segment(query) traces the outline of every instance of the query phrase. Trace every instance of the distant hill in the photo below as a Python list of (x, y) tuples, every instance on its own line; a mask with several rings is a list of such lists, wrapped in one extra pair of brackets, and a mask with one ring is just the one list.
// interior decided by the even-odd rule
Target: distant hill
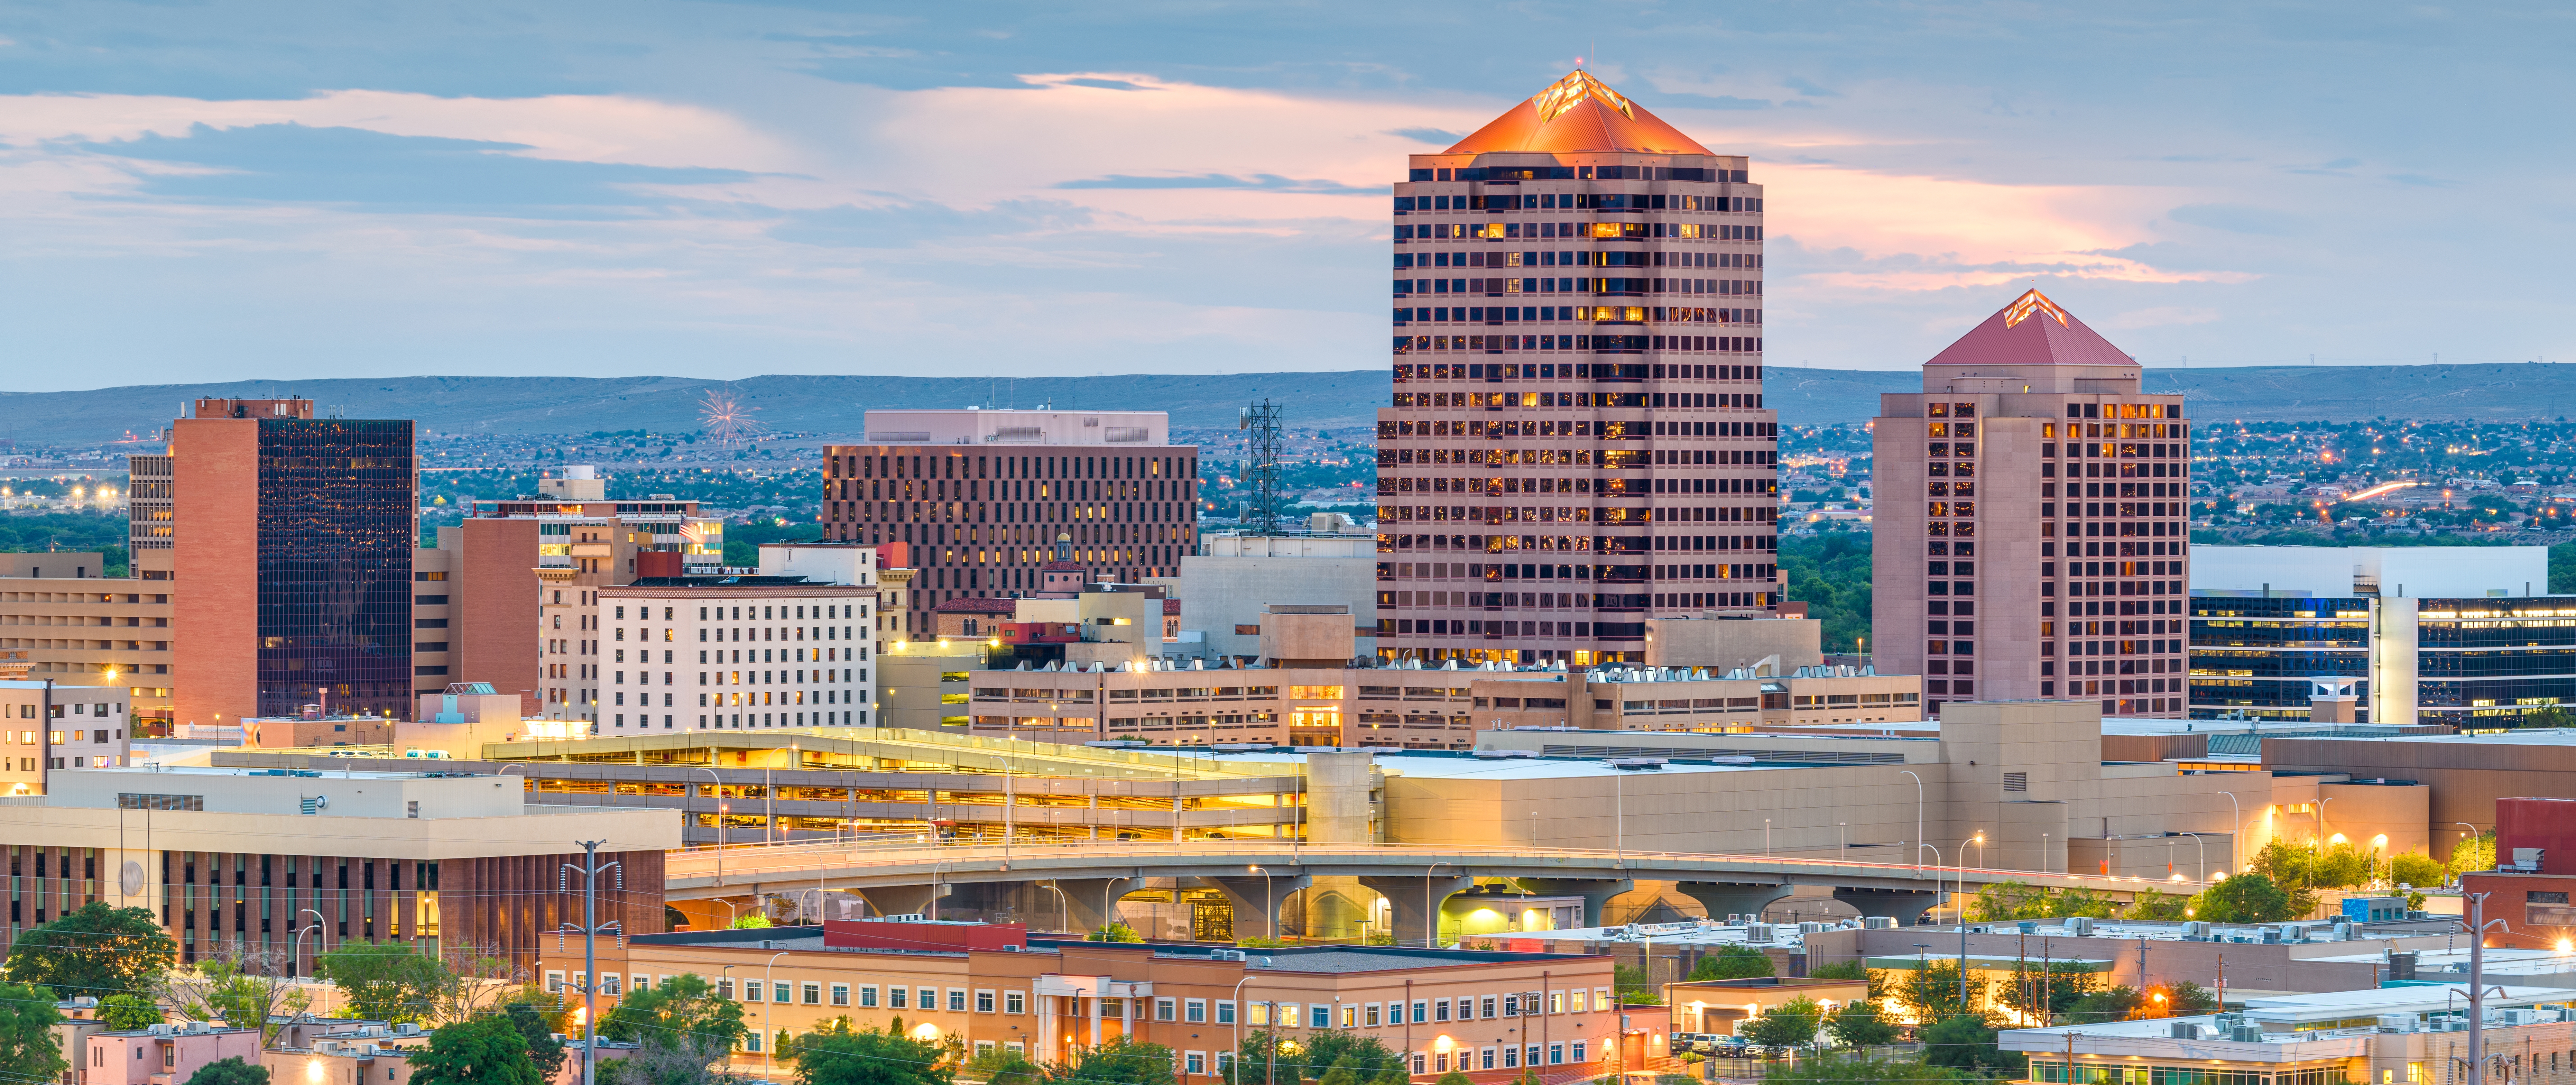
[[(0, 436), (27, 445), (89, 444), (152, 431), (175, 417), (182, 403), (204, 396), (259, 398), (298, 395), (314, 398), (322, 412), (354, 417), (410, 417), (440, 432), (511, 434), (578, 433), (638, 429), (669, 433), (698, 429), (698, 400), (726, 382), (674, 377), (512, 377), (418, 377), (135, 386), (69, 392), (0, 393)], [(1288, 424), (1297, 429), (1368, 426), (1392, 389), (1386, 369), (1360, 371), (1007, 379), (864, 376), (761, 376), (730, 382), (729, 391), (771, 429), (838, 435), (858, 434), (861, 411), (873, 407), (998, 406), (1167, 410), (1177, 427), (1232, 427), (1242, 405), (1266, 397), (1286, 404)], [(2150, 369), (2147, 388), (2193, 396), (2197, 417), (2257, 420), (2361, 419), (2382, 416), (2511, 421), (2576, 415), (2576, 367), (2527, 363), (2443, 366)], [(1917, 372), (1771, 367), (1767, 400), (1792, 424), (1858, 423), (1876, 414), (1879, 393), (1919, 389)]]

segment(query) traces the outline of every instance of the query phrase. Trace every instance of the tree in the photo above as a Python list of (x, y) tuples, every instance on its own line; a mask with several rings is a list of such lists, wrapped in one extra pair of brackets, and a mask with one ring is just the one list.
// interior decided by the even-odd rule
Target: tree
[(1970, 1074), (1912, 1059), (1886, 1060), (1827, 1054), (1790, 1063), (1775, 1063), (1764, 1078), (1764, 1085), (1956, 1085), (1973, 1080)]
[(1966, 980), (1966, 1001), (1961, 1000), (1961, 974), (1957, 962), (1932, 959), (1917, 970), (1906, 974), (1896, 993), (1917, 1021), (1937, 1020), (1967, 1011), (1983, 1001), (1982, 995), (1987, 981), (1971, 974)]
[(1125, 943), (1138, 943), (1143, 941), (1142, 937), (1124, 922), (1112, 922), (1086, 935), (1086, 941)]
[(1645, 969), (1636, 966), (1614, 965), (1615, 997), (1625, 1003), (1647, 1005), (1661, 1005), (1662, 999), (1659, 992), (1649, 983)]
[(15, 982), (44, 986), (64, 997), (151, 993), (159, 977), (172, 966), (178, 948), (148, 909), (120, 908), (94, 901), (19, 935), (10, 948), (3, 971)]
[(164, 1021), (165, 1017), (158, 1003), (146, 996), (128, 993), (112, 995), (100, 1000), (96, 1015), (110, 1030), (119, 1031), (139, 1030)]
[(2063, 918), (2080, 916), (2101, 919), (2110, 918), (2115, 904), (2106, 896), (2088, 889), (2072, 888), (2052, 895), (2049, 900), (2049, 916)]
[[(1078, 1052), (1071, 1061), (1050, 1066), (1046, 1072), (1046, 1080), (1057, 1085), (1173, 1085), (1174, 1053), (1170, 1048), (1123, 1035), (1109, 1041)], [(1345, 1072), (1347, 1067), (1337, 1066), (1333, 1072)]]
[(2141, 1016), (2140, 1009), (2146, 998), (2137, 990), (2123, 984), (2092, 992), (2079, 999), (2066, 1011), (2065, 1016), (2074, 1023), (2083, 1024), (2125, 1020)]
[(964, 1067), (970, 1076), (981, 1079), (989, 1085), (1035, 1085), (1043, 1078), (1043, 1071), (1022, 1053), (998, 1047), (989, 1047), (977, 1051)]
[(200, 1067), (187, 1078), (186, 1085), (270, 1085), (271, 1075), (266, 1067), (247, 1062), (236, 1056), (210, 1062)]
[(2187, 979), (2159, 986), (2159, 992), (2166, 996), (2163, 1003), (2167, 1016), (2195, 1016), (2218, 1012), (2222, 1009), (2216, 994)]
[(1821, 1007), (1810, 998), (1801, 997), (1774, 1007), (1738, 1026), (1737, 1032), (1751, 1044), (1762, 1048), (1776, 1056), (1814, 1042), (1823, 1014)]
[(773, 926), (772, 922), (765, 914), (755, 913), (742, 915), (733, 920), (730, 926), (734, 929), (744, 929), (767, 928)]
[(2345, 840), (2331, 845), (2317, 855), (2312, 865), (2313, 884), (2324, 887), (2351, 888), (2373, 880), (2378, 866), (2375, 855)]
[(797, 1039), (794, 1076), (798, 1085), (949, 1085), (953, 1075), (950, 1046), (939, 1041), (911, 1038), (894, 1025), (884, 1030), (856, 1027), (843, 1017)]
[(488, 1015), (465, 1021), (448, 1024), (433, 1030), (426, 1048), (412, 1055), (409, 1061), (415, 1085), (542, 1085), (538, 1070), (530, 1056), (526, 1039), (516, 1026), (502, 1015)]
[(1833, 1014), (1826, 1027), (1835, 1042), (1846, 1047), (1867, 1047), (1894, 1043), (1897, 1037), (1897, 1028), (1886, 1020), (1876, 1003), (1865, 1000), (1857, 1000), (1847, 1004)]
[(2024, 1060), (2020, 1053), (2002, 1051), (1997, 1044), (1997, 1030), (1981, 1016), (1962, 1013), (1944, 1018), (1918, 1033), (1924, 1045), (1923, 1062), (1979, 1074), (1992, 1074), (1998, 1071), (2020, 1071)]
[(2182, 894), (2168, 894), (2150, 885), (2138, 893), (2135, 899), (2123, 913), (2125, 919), (2143, 921), (2178, 921), (2184, 919), (2190, 903), (2190, 897)]
[(2389, 876), (2392, 883), (2419, 889), (2441, 885), (2447, 882), (2448, 876), (2445, 867), (2422, 850), (2418, 849), (2391, 857), (2389, 864)]
[(1471, 1079), (1461, 1071), (1452, 1069), (1436, 1080), (1435, 1085), (1472, 1085)]
[(2099, 976), (2080, 963), (2070, 961), (2024, 962), (2016, 963), (2012, 978), (2000, 997), (2005, 1005), (2024, 1014), (2051, 1021), (2068, 1012), (2077, 1001), (2094, 990)]
[(2463, 839), (2455, 846), (2449, 856), (2447, 867), (2454, 881), (2463, 873), (2493, 870), (2496, 866), (2496, 838), (2491, 831), (2472, 838)]
[(2196, 919), (2225, 923), (2253, 923), (2278, 921), (2306, 913), (2299, 910), (2293, 895), (2284, 891), (2270, 878), (2261, 874), (2239, 874), (2220, 881), (2194, 897), (2192, 912)]
[(345, 941), (335, 948), (314, 957), (314, 975), (332, 983), (346, 998), (350, 1009), (356, 1017), (391, 1022), (420, 1022), (436, 1020), (442, 1003), (451, 997), (458, 978), (443, 962), (406, 944)]
[(552, 1081), (560, 1072), (568, 1054), (567, 1046), (554, 1037), (561, 1030), (545, 1011), (531, 1002), (517, 1001), (503, 1005), (502, 1015), (525, 1038), (531, 1060), (543, 1080)]
[(1868, 971), (1864, 962), (1858, 959), (1854, 959), (1813, 966), (1808, 973), (1810, 978), (1848, 980), (1868, 980)]
[(1696, 963), (1688, 976), (1689, 981), (1723, 980), (1772, 976), (1776, 973), (1771, 959), (1759, 950), (1743, 944), (1727, 944), (1711, 955), (1703, 957)]
[(2009, 880), (1989, 884), (1981, 888), (1970, 901), (1971, 922), (1990, 922), (2042, 918), (2049, 915), (2048, 906), (2052, 893), (2047, 889)]
[(70, 1067), (51, 1029), (64, 1020), (55, 1008), (58, 995), (48, 988), (26, 983), (0, 983), (0, 1080), (27, 1082), (52, 1081), (62, 1076)]
[[(634, 1064), (618, 1070), (620, 1085), (689, 1085), (709, 1079), (709, 1068), (724, 1058), (749, 1035), (740, 1002), (718, 997), (703, 976), (683, 974), (626, 995), (617, 1006), (600, 1017), (600, 1036), (622, 1042), (639, 1042), (639, 1049), (624, 1061)], [(800, 1077), (807, 1068), (800, 1064)]]
[(157, 998), (185, 1018), (221, 1019), (238, 1027), (263, 1027), (263, 1040), (274, 1038), (275, 1028), (267, 1024), (274, 1016), (299, 1012), (309, 1004), (309, 996), (285, 975), (288, 963), (283, 955), (252, 952), (203, 958), (195, 965), (164, 972)]
[(1283, 1076), (1292, 1068), (1303, 1078), (1321, 1079), (1336, 1068), (1347, 1069), (1355, 1082), (1368, 1081), (1403, 1065), (1398, 1055), (1375, 1038), (1337, 1030), (1315, 1032), (1292, 1051), (1289, 1045), (1282, 1044), (1279, 1062)]

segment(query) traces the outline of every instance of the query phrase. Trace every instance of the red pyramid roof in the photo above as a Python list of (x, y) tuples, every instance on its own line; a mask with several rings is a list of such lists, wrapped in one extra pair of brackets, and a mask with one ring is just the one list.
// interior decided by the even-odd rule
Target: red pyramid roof
[(1925, 366), (1982, 365), (2070, 365), (2135, 366), (2135, 360), (2033, 288), (1929, 360)]
[(1580, 69), (1522, 103), (1448, 149), (1451, 154), (1507, 151), (1561, 153), (1624, 151), (1629, 152), (1708, 155), (1712, 152)]

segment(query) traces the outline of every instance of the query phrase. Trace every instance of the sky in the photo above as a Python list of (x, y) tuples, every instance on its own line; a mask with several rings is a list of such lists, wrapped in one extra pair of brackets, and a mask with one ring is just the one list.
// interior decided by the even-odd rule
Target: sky
[(1542, 2), (1479, 5), (1169, 0), (921, 5), (628, 0), (218, 3), (24, 0), (0, 11), (0, 390), (31, 391), (228, 379), (439, 374), (740, 377), (768, 373), (1035, 375), (1374, 369), (1388, 364), (1389, 188), (1412, 154), (1437, 151), (1581, 64), (1716, 152), (1747, 155), (1767, 198), (1767, 362), (1851, 369), (1912, 368), (2033, 283), (2149, 366), (2552, 361), (2571, 350), (2564, 254), (2576, 248), (2569, 112), (2576, 8), (2546, 5)]

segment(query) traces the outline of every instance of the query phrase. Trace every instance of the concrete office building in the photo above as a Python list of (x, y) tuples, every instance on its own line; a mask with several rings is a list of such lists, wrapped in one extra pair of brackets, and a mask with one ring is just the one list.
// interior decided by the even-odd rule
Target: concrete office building
[(2183, 590), (2187, 580), (2188, 429), (2181, 396), (2144, 394), (2135, 361), (2038, 291), (2031, 289), (1924, 364), (1922, 393), (1886, 394), (1873, 428), (1876, 479), (1874, 655), (1887, 669), (1924, 674), (1928, 702), (2061, 698), (2097, 701), (2104, 715), (2177, 718), (2185, 713)]
[(865, 726), (873, 703), (871, 611), (877, 595), (875, 588), (811, 582), (800, 576), (726, 576), (718, 577), (639, 577), (624, 585), (597, 589), (595, 607), (606, 664), (604, 722), (595, 721), (594, 732), (608, 734), (644, 729)]
[[(1475, 1082), (1590, 1079), (1618, 1069), (1620, 1028), (1609, 957), (1360, 946), (1282, 947), (1250, 955), (1201, 945), (1030, 939), (1021, 925), (885, 920), (829, 921), (816, 926), (648, 935), (599, 949), (600, 988), (635, 992), (685, 973), (716, 978), (720, 993), (740, 1001), (754, 1038), (731, 1057), (752, 1074), (776, 1074), (767, 1045), (783, 1032), (802, 1033), (841, 1017), (863, 1028), (887, 1028), (897, 1018), (914, 1038), (945, 1039), (967, 1052), (1006, 1051), (1044, 1062), (1068, 1061), (1084, 1050), (1120, 1037), (1171, 1047), (1181, 1085), (1208, 1085), (1229, 1079), (1242, 1037), (1267, 1028), (1297, 1038), (1332, 1029), (1367, 1037), (1398, 1053), (1415, 1076), (1462, 1072)], [(549, 949), (540, 967), (548, 989), (562, 989), (584, 976), (584, 956)]]
[(23, 680), (0, 680), (0, 795), (19, 797), (48, 794), (57, 770), (114, 767), (130, 764), (134, 720), (129, 688), (114, 686), (75, 686)]
[(1762, 186), (1750, 182), (1745, 157), (1715, 154), (1583, 71), (1576, 71), (1441, 153), (1410, 156), (1408, 177), (1394, 184), (1394, 402), (1378, 416), (1381, 621), (1378, 655), (1395, 659), (1572, 663), (1643, 662), (1647, 619), (1713, 608), (1765, 612), (1780, 602), (1775, 560), (1776, 414), (1761, 406)]
[[(681, 841), (672, 812), (636, 809), (567, 810), (532, 805), (517, 778), (452, 773), (362, 772), (335, 764), (332, 772), (198, 768), (57, 770), (48, 796), (0, 805), (0, 831), (12, 868), (24, 871), (10, 905), (9, 939), (91, 901), (150, 909), (178, 944), (183, 965), (213, 954), (299, 952), (291, 974), (309, 974), (312, 956), (350, 940), (407, 942), (460, 959), (489, 956), (530, 964), (540, 935), (581, 914), (581, 894), (559, 891), (558, 865), (581, 857), (572, 840), (604, 839), (601, 857), (625, 863), (625, 887), (602, 890), (601, 920), (618, 919), (631, 931), (661, 930), (661, 856)], [(297, 943), (297, 930), (317, 925), (319, 929)], [(306, 908), (323, 918), (306, 923)]]
[(1371, 639), (1384, 630), (1377, 613), (1380, 590), (1375, 540), (1366, 536), (1304, 535), (1263, 536), (1227, 532), (1207, 535), (1202, 544), (1203, 553), (1182, 557), (1176, 593), (1180, 602), (1180, 628), (1204, 633), (1207, 654), (1244, 659), (1258, 656), (1261, 614), (1266, 603), (1345, 605), (1355, 627), (1370, 630)]
[(418, 540), (413, 426), (410, 421), (315, 418), (311, 399), (200, 399), (189, 416), (172, 422), (167, 471), (169, 548), (136, 549), (131, 559), (140, 579), (167, 581), (184, 602), (173, 609), (170, 633), (174, 722), (213, 725), (247, 717), (293, 715), (302, 705), (327, 701), (334, 709), (375, 714), (407, 712), (412, 692), (412, 554)]
[(2399, 726), (2433, 723), (2466, 729), (2514, 726), (2527, 717), (2576, 700), (2576, 596), (2434, 598), (2375, 596), (2269, 598), (2195, 593), (2191, 603), (2191, 715), (2199, 719), (2351, 720)]
[[(2465, 1074), (2457, 1065), (2469, 1056), (2465, 982), (2284, 995), (2267, 993), (2241, 999), (2242, 1010), (2223, 1014), (2008, 1029), (1997, 1036), (2001, 1049), (2028, 1057), (2028, 1081), (2050, 1085), (2123, 1081), (2190, 1082), (2212, 1085), (2329, 1085), (2338, 1081), (2454, 1085), (2487, 1079), (2488, 1070)], [(2576, 1019), (2562, 1005), (2576, 1000), (2576, 990), (2510, 985), (2486, 993), (2483, 1005), (2492, 1017), (2481, 1022), (2486, 1053), (2506, 1059), (2517, 1081), (2564, 1085), (2576, 1072)]]
[(2403, 597), (2445, 598), (2508, 597), (2548, 594), (2548, 548), (2535, 546), (2421, 547), (2199, 546), (2192, 549), (2191, 594), (2236, 598), (2302, 598)]
[(1172, 445), (1165, 413), (1031, 410), (870, 410), (865, 421), (869, 444), (825, 447), (824, 540), (882, 546), (886, 566), (914, 569), (896, 632), (922, 637), (935, 628), (931, 615), (939, 604), (958, 598), (1007, 597), (1039, 591), (1042, 565), (1057, 559), (1057, 544), (1087, 571), (1084, 580), (1130, 582), (1173, 575), (1196, 544), (1197, 448)]
[(440, 690), (451, 680), (481, 681), (528, 698), (528, 714), (598, 723), (605, 690), (597, 592), (647, 576), (711, 576), (722, 568), (723, 522), (699, 515), (697, 502), (657, 494), (638, 499), (608, 499), (607, 480), (593, 467), (575, 465), (540, 480), (537, 497), (477, 502), (461, 526), (439, 530), (437, 561), (424, 556), (417, 575), (446, 575), (445, 590), (420, 594), (448, 599), (447, 634), (433, 639), (449, 644), (445, 673), (419, 675), (421, 692)]
[(171, 584), (166, 580), (100, 579), (104, 556), (98, 552), (0, 553), (0, 651), (23, 653), (26, 678), (76, 684), (113, 684), (125, 688), (137, 726), (156, 732), (168, 728), (171, 707)]

